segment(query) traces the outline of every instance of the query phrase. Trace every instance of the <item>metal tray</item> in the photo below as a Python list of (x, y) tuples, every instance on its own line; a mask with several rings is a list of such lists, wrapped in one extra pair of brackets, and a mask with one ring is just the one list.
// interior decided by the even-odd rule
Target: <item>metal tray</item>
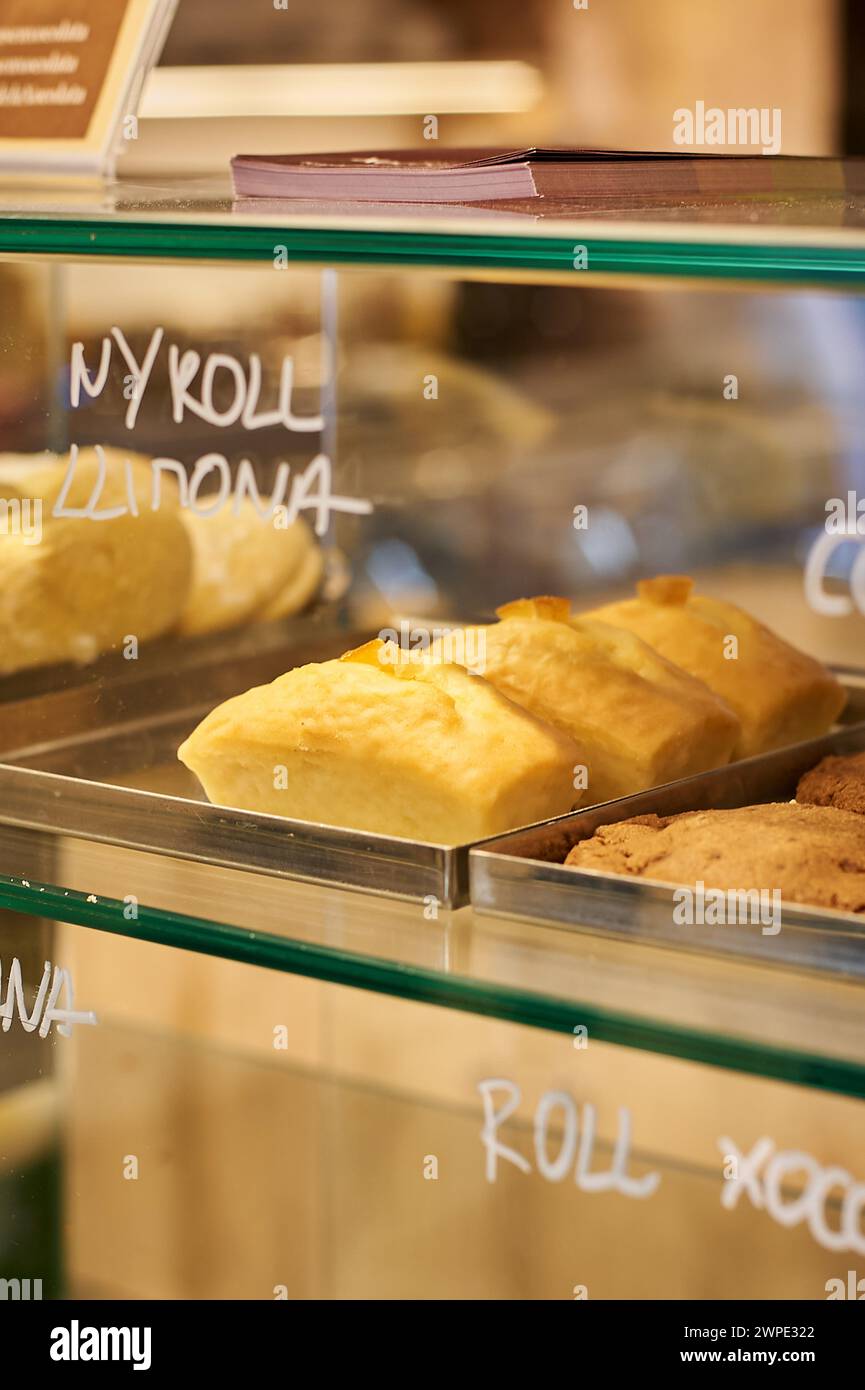
[(823, 971), (865, 979), (865, 916), (784, 902), (778, 935), (763, 935), (758, 925), (677, 925), (673, 919), (673, 886), (646, 878), (565, 867), (563, 862), (572, 847), (601, 826), (650, 812), (667, 815), (693, 810), (730, 808), (793, 798), (799, 778), (827, 754), (865, 750), (865, 672), (838, 671), (849, 692), (848, 715), (855, 721), (825, 736), (571, 814), (483, 842), (469, 851), (470, 899), (476, 912), (528, 919), (577, 931), (597, 932), (644, 944), (769, 960), (786, 967)]
[(4, 681), (0, 695), (0, 823), (261, 873), (414, 899), (435, 897), (443, 907), (457, 907), (468, 901), (468, 845), (442, 846), (216, 806), (206, 802), (195, 777), (175, 758), (178, 745), (217, 702), (306, 662), (328, 659), (368, 639), (369, 634), (307, 625), (287, 626), (164, 646), (149, 649), (146, 669), (139, 671), (115, 655), (80, 673), (67, 669)]
[[(402, 839), (212, 805), (205, 800), (196, 778), (176, 759), (176, 748), (208, 711), (222, 700), (305, 662), (328, 659), (369, 639), (369, 634), (302, 620), (176, 643), (169, 639), (148, 649), (146, 667), (110, 655), (82, 672), (67, 668), (23, 674), (0, 684), (0, 823), (60, 836), (68, 836), (205, 863), (420, 901), (434, 897), (442, 907), (455, 908), (469, 902), (469, 844), (449, 846)], [(850, 712), (865, 720), (865, 677), (850, 682)]]

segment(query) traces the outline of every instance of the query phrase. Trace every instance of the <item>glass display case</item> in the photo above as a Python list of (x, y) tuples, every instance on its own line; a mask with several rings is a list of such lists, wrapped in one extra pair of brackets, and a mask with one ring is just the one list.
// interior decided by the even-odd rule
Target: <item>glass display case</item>
[[(861, 750), (865, 607), (856, 491), (864, 488), (865, 200), (841, 193), (794, 206), (771, 196), (664, 206), (433, 211), (232, 205), (218, 182), (121, 184), (101, 193), (0, 193), (0, 419), (0, 1018), (0, 1276), (10, 1298), (800, 1299), (859, 1297), (865, 1276), (865, 946), (852, 912), (822, 910), (771, 935), (745, 928), (663, 930), (638, 896), (573, 898), (557, 864), (544, 893), (493, 892), (500, 834), (442, 843), (210, 800), (176, 751), (214, 706), (309, 662), (325, 662), (384, 634), (396, 641), (491, 620), (496, 607), (531, 595), (567, 595), (577, 612), (624, 598), (643, 577), (688, 572), (701, 592), (735, 603), (839, 674), (849, 693), (841, 730), (797, 758), (796, 775), (825, 753)], [(745, 776), (734, 762), (675, 806), (734, 806)], [(755, 802), (796, 794), (787, 747), (770, 790), (750, 789)], [(848, 521), (835, 533), (825, 524), (839, 498)], [(650, 789), (638, 811), (670, 808)], [(235, 519), (230, 538), (201, 521)], [(536, 837), (523, 861), (545, 868)]]

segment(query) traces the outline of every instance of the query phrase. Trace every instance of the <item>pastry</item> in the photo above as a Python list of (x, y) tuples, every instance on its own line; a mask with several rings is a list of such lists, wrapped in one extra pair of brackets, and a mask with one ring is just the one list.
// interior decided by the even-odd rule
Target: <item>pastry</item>
[(727, 701), (741, 721), (741, 731), (733, 755), (741, 759), (823, 734), (834, 723), (846, 701), (843, 687), (822, 664), (792, 647), (735, 605), (692, 593), (692, 580), (684, 576), (662, 576), (637, 583), (637, 597), (598, 608), (585, 615), (633, 632), (669, 660), (699, 679)]
[(471, 655), (471, 665), (507, 697), (569, 735), (583, 748), (587, 777), (586, 800), (595, 803), (619, 797), (728, 762), (739, 731), (738, 720), (723, 700), (626, 631), (592, 619), (571, 618), (569, 601), (560, 597), (517, 600), (498, 609), (499, 623), (460, 631), (438, 640), (429, 650), (432, 660), (460, 650)]
[(320, 584), (323, 566), (321, 551), (307, 523), (300, 518), (286, 527), (278, 527), (261, 516), (249, 498), (243, 498), (238, 506), (233, 501), (209, 516), (184, 509), (181, 516), (192, 546), (194, 563), (192, 584), (180, 621), (180, 631), (192, 635), (225, 629), (250, 619), (272, 620), (298, 611), (311, 599)]
[(779, 803), (722, 810), (705, 810), (664, 817), (651, 814), (600, 827), (592, 837), (575, 845), (564, 862), (575, 868), (638, 876), (671, 884), (690, 885), (702, 882), (706, 888), (737, 891), (780, 892), (783, 900), (853, 912), (865, 912), (865, 820), (854, 813), (825, 806)]
[[(67, 488), (68, 456), (0, 457), (0, 497), (42, 503), (39, 539), (0, 531), (0, 674), (66, 661), (84, 664), (134, 638), (140, 642), (165, 633), (176, 624), (190, 583), (191, 549), (179, 515), (176, 491), (164, 480), (161, 508), (151, 509), (151, 470), (146, 460), (111, 449), (102, 450), (105, 468), (100, 488), (100, 461), (96, 449), (81, 449)], [(52, 516), (61, 495), (64, 509), (85, 508), (91, 503), (97, 512), (123, 508), (122, 514), (106, 518)]]
[(853, 755), (827, 756), (801, 778), (797, 786), (796, 799), (799, 803), (833, 807), (860, 814), (865, 813), (865, 751)]
[(574, 804), (573, 769), (582, 757), (572, 740), (506, 699), (491, 684), (455, 665), (421, 661), (393, 663), (379, 659), (384, 643), (374, 641), (336, 660), (304, 666), (225, 702), (209, 714), (179, 749), (179, 759), (196, 774), (211, 802), (394, 836), (451, 844), (475, 840), (567, 811)]
[(294, 525), (306, 532), (307, 541), (301, 546), (297, 562), (288, 579), (254, 616), (257, 621), (274, 621), (302, 611), (318, 593), (324, 576), (324, 557), (322, 549), (305, 523), (299, 519)]

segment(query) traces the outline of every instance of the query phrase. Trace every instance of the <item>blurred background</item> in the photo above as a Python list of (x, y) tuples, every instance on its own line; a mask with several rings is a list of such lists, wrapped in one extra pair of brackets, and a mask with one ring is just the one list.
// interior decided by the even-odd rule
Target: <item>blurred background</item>
[(785, 153), (820, 154), (847, 151), (860, 120), (861, 85), (849, 71), (862, 25), (861, 5), (845, 0), (654, 0), (592, 0), (581, 10), (570, 0), (529, 0), (517, 6), (480, 0), (331, 0), (317, 9), (258, 0), (239, 9), (225, 0), (181, 0), (167, 44), (145, 91), (139, 145), (128, 153), (128, 168), (220, 169), (240, 141), (251, 149), (310, 150), (400, 147), (419, 143), (423, 115), (438, 115), (440, 140), (449, 145), (565, 143), (643, 149), (672, 149), (671, 111), (702, 98), (708, 105), (782, 108)]

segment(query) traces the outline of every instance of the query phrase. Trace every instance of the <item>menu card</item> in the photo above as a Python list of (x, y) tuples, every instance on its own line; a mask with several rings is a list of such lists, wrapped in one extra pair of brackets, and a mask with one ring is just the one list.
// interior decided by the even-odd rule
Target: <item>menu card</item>
[(492, 203), (496, 201), (646, 198), (691, 198), (697, 196), (831, 194), (841, 190), (860, 193), (865, 185), (865, 161), (783, 156), (714, 154), (697, 156), (682, 153), (537, 147), (518, 150), (454, 149), (270, 155), (237, 155), (230, 161), (236, 197), (395, 203)]

